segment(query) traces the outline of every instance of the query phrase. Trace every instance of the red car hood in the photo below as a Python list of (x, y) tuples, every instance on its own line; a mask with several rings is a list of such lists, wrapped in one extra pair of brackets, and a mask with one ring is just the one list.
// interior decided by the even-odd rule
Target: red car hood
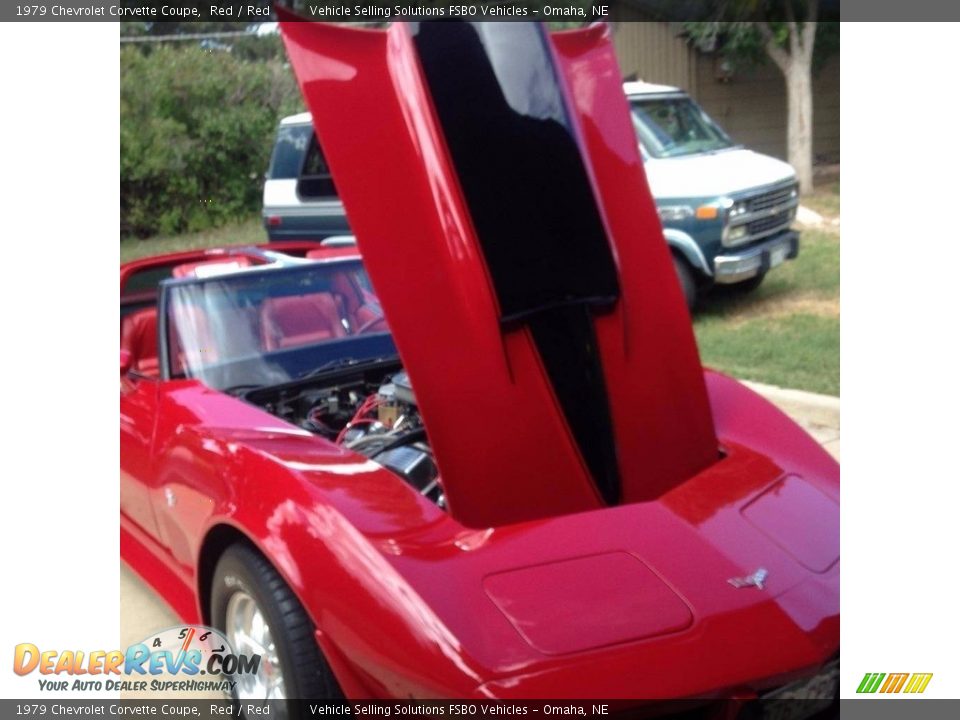
[(414, 387), (454, 517), (470, 527), (491, 526), (653, 499), (716, 462), (718, 448), (694, 337), (642, 167), (607, 27), (548, 36), (539, 23), (398, 23), (383, 32), (296, 21), (278, 8), (285, 45), (362, 253)]

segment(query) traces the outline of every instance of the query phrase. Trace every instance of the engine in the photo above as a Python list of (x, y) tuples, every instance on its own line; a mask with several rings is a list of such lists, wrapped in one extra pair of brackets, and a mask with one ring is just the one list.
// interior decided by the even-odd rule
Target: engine
[(300, 385), (285, 389), (267, 388), (246, 393), (245, 399), (288, 421), (364, 455), (396, 473), (420, 493), (442, 508), (446, 505), (438, 470), (418, 411), (414, 392), (405, 371), (377, 375), (377, 371), (366, 370), (346, 373), (335, 382), (328, 380), (316, 386), (304, 387)]

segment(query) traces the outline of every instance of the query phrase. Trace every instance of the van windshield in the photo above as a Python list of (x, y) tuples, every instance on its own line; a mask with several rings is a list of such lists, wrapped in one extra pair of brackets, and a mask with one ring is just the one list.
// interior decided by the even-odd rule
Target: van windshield
[(647, 153), (656, 158), (666, 158), (715, 151), (731, 147), (735, 144), (717, 124), (693, 101), (685, 97), (661, 97), (649, 99), (635, 98), (630, 99), (633, 122), (638, 139)]

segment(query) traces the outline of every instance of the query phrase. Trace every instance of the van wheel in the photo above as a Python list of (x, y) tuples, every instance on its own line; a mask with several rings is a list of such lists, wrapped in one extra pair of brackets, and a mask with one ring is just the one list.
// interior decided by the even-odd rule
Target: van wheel
[(674, 255), (673, 260), (674, 267), (679, 280), (688, 309), (692, 311), (696, 303), (697, 297), (697, 285), (693, 273), (688, 263)]
[(747, 280), (732, 284), (730, 287), (737, 292), (745, 294), (752, 292), (760, 286), (765, 277), (765, 273), (760, 273), (755, 276)]
[[(341, 699), (343, 695), (316, 642), (313, 624), (294, 594), (270, 563), (256, 550), (244, 544), (236, 544), (226, 549), (216, 565), (211, 592), (211, 617), (213, 625), (223, 632), (237, 654), (261, 656), (257, 674), (237, 674), (234, 698), (241, 701), (304, 699)], [(299, 707), (293, 704), (281, 703), (274, 707), (274, 716), (284, 718), (300, 718)]]

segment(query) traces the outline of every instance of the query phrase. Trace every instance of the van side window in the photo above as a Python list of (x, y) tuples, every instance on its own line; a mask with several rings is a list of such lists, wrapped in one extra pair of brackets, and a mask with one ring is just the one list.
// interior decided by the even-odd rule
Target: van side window
[(307, 148), (313, 136), (312, 125), (283, 125), (279, 128), (268, 173), (269, 179), (296, 179), (299, 175)]
[(311, 198), (336, 197), (337, 193), (326, 161), (316, 140), (315, 136), (311, 131), (309, 145), (300, 175), (297, 191), (301, 198)]

